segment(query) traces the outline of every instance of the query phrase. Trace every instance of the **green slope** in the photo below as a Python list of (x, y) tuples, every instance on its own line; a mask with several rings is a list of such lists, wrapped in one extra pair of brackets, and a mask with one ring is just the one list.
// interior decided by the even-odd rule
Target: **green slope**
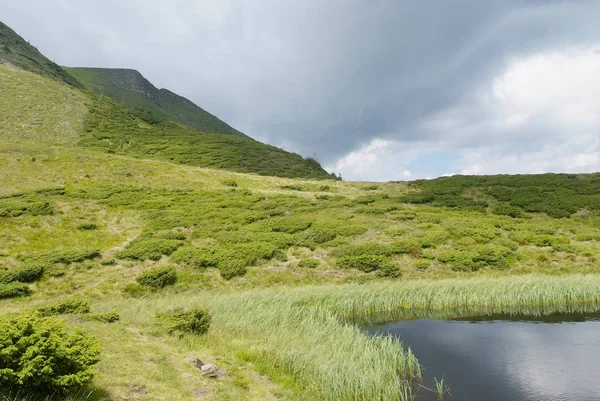
[(129, 69), (83, 68), (77, 68), (63, 67), (66, 71), (87, 87), (97, 93), (111, 98), (117, 102), (126, 104), (134, 108), (142, 108), (164, 118), (169, 118), (202, 132), (238, 135), (244, 135), (213, 115), (199, 107), (189, 100), (165, 89), (158, 89), (137, 71)]
[(47, 58), (14, 31), (6, 25), (0, 22), (0, 63), (28, 71), (52, 77), (58, 79), (78, 88), (84, 88), (80, 83), (66, 72), (58, 65)]

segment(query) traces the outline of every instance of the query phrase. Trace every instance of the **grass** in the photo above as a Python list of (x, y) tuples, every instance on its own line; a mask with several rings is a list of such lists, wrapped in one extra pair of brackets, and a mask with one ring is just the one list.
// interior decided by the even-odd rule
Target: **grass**
[(6, 25), (0, 22), (0, 64), (7, 64), (21, 69), (50, 77), (66, 83), (78, 88), (84, 88), (79, 82), (58, 65), (41, 54), (37, 49)]
[(118, 103), (123, 103), (131, 107), (144, 109), (161, 118), (173, 120), (201, 132), (244, 136), (244, 135), (216, 117), (197, 106), (187, 99), (179, 96), (165, 89), (157, 89), (138, 72), (134, 70), (122, 69), (90, 68), (76, 68), (62, 67), (66, 71), (89, 89), (98, 94), (103, 94)]
[[(87, 301), (92, 313), (58, 315), (71, 327), (81, 327), (102, 341), (104, 349), (88, 400), (193, 400), (201, 397), (212, 400), (408, 400), (419, 379), (419, 363), (396, 339), (366, 336), (357, 325), (402, 318), (465, 316), (477, 314), (597, 311), (600, 298), (600, 217), (593, 205), (595, 176), (533, 176), (525, 178), (487, 177), (483, 182), (471, 177), (415, 183), (352, 183), (250, 174), (176, 163), (162, 156), (144, 153), (157, 139), (166, 122), (140, 124), (141, 115), (103, 98), (92, 97), (51, 80), (0, 66), (0, 88), (16, 95), (0, 98), (0, 269), (3, 293), (20, 297), (0, 300), (4, 312), (15, 313)], [(505, 187), (515, 193), (537, 181), (540, 193), (553, 193), (558, 203), (572, 203), (580, 211), (558, 219), (551, 210), (534, 210), (502, 200), (495, 189)], [(183, 312), (205, 307), (213, 317), (205, 335), (170, 336), (158, 317), (179, 307)], [(226, 370), (226, 378), (214, 381), (205, 378), (184, 359), (193, 356)], [(169, 272), (169, 284), (163, 288), (136, 284), (148, 272)], [(587, 183), (585, 189), (554, 190), (565, 180)], [(98, 115), (108, 118), (104, 131), (85, 129)], [(124, 119), (131, 122), (132, 131), (117, 129), (109, 125)], [(165, 152), (180, 152), (170, 139), (162, 144)], [(14, 401), (27, 400), (27, 395), (12, 395)], [(89, 139), (103, 132), (112, 137)], [(146, 143), (137, 129), (149, 133)], [(81, 137), (92, 142), (80, 146)]]

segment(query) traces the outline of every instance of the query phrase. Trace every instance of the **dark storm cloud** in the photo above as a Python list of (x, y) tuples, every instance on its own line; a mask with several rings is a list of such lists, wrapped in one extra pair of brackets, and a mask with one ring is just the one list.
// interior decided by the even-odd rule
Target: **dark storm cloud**
[[(536, 52), (595, 42), (600, 38), (600, 3), (596, 1), (539, 1), (514, 0), (492, 1), (384, 1), (341, 0), (267, 1), (129, 1), (24, 0), (0, 5), (0, 17), (57, 62), (74, 66), (128, 67), (138, 69), (158, 86), (166, 87), (189, 98), (251, 136), (309, 155), (315, 153), (322, 160), (330, 163), (378, 137), (403, 143), (449, 141), (444, 131), (423, 128), (425, 121), (472, 102), (473, 92), (506, 69), (509, 61)], [(471, 132), (461, 139), (461, 146), (478, 145), (484, 133)], [(477, 111), (471, 110), (465, 113), (481, 119)]]

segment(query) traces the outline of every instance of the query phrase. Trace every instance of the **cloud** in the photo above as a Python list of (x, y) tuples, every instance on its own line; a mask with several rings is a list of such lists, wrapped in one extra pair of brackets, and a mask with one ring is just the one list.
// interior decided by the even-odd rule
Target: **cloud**
[[(127, 1), (25, 0), (0, 4), (0, 16), (56, 62), (74, 66), (127, 67), (138, 69), (158, 86), (180, 93), (249, 135), (306, 155), (315, 155), (328, 166), (339, 168), (345, 177), (360, 179), (399, 179), (407, 169), (413, 178), (471, 169), (479, 162), (481, 172), (509, 169), (511, 165), (488, 166), (489, 160), (475, 159), (468, 153), (509, 156), (511, 149), (538, 149), (556, 145), (566, 146), (579, 141), (560, 142), (559, 136), (579, 136), (582, 122), (592, 127), (596, 117), (590, 114), (594, 87), (578, 77), (590, 77), (599, 50), (600, 8), (594, 0), (565, 1), (515, 0), (484, 2), (477, 0), (446, 2), (340, 0), (268, 1), (131, 0)], [(594, 165), (594, 154), (570, 151), (583, 167)], [(365, 151), (374, 141), (386, 141), (387, 147)], [(548, 168), (565, 169), (572, 168), (550, 161)], [(562, 108), (558, 111), (554, 99), (562, 99)], [(447, 158), (444, 152), (454, 154), (454, 159)]]

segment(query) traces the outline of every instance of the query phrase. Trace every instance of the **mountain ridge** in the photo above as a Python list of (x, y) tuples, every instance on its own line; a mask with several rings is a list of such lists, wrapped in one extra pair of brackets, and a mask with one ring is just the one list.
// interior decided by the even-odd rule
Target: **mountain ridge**
[(216, 133), (246, 136), (217, 117), (203, 109), (190, 100), (170, 90), (163, 88), (158, 88), (153, 84), (138, 71), (134, 69), (120, 68), (72, 67), (64, 67), (62, 68), (93, 92), (104, 95), (118, 102), (126, 104), (131, 107), (145, 109), (161, 117), (173, 119), (192, 128), (205, 133)]
[(8, 26), (0, 21), (0, 63), (5, 65), (48, 76), (62, 81), (72, 86), (83, 89), (83, 85), (69, 74), (57, 64), (50, 60), (46, 57), (27, 41)]

